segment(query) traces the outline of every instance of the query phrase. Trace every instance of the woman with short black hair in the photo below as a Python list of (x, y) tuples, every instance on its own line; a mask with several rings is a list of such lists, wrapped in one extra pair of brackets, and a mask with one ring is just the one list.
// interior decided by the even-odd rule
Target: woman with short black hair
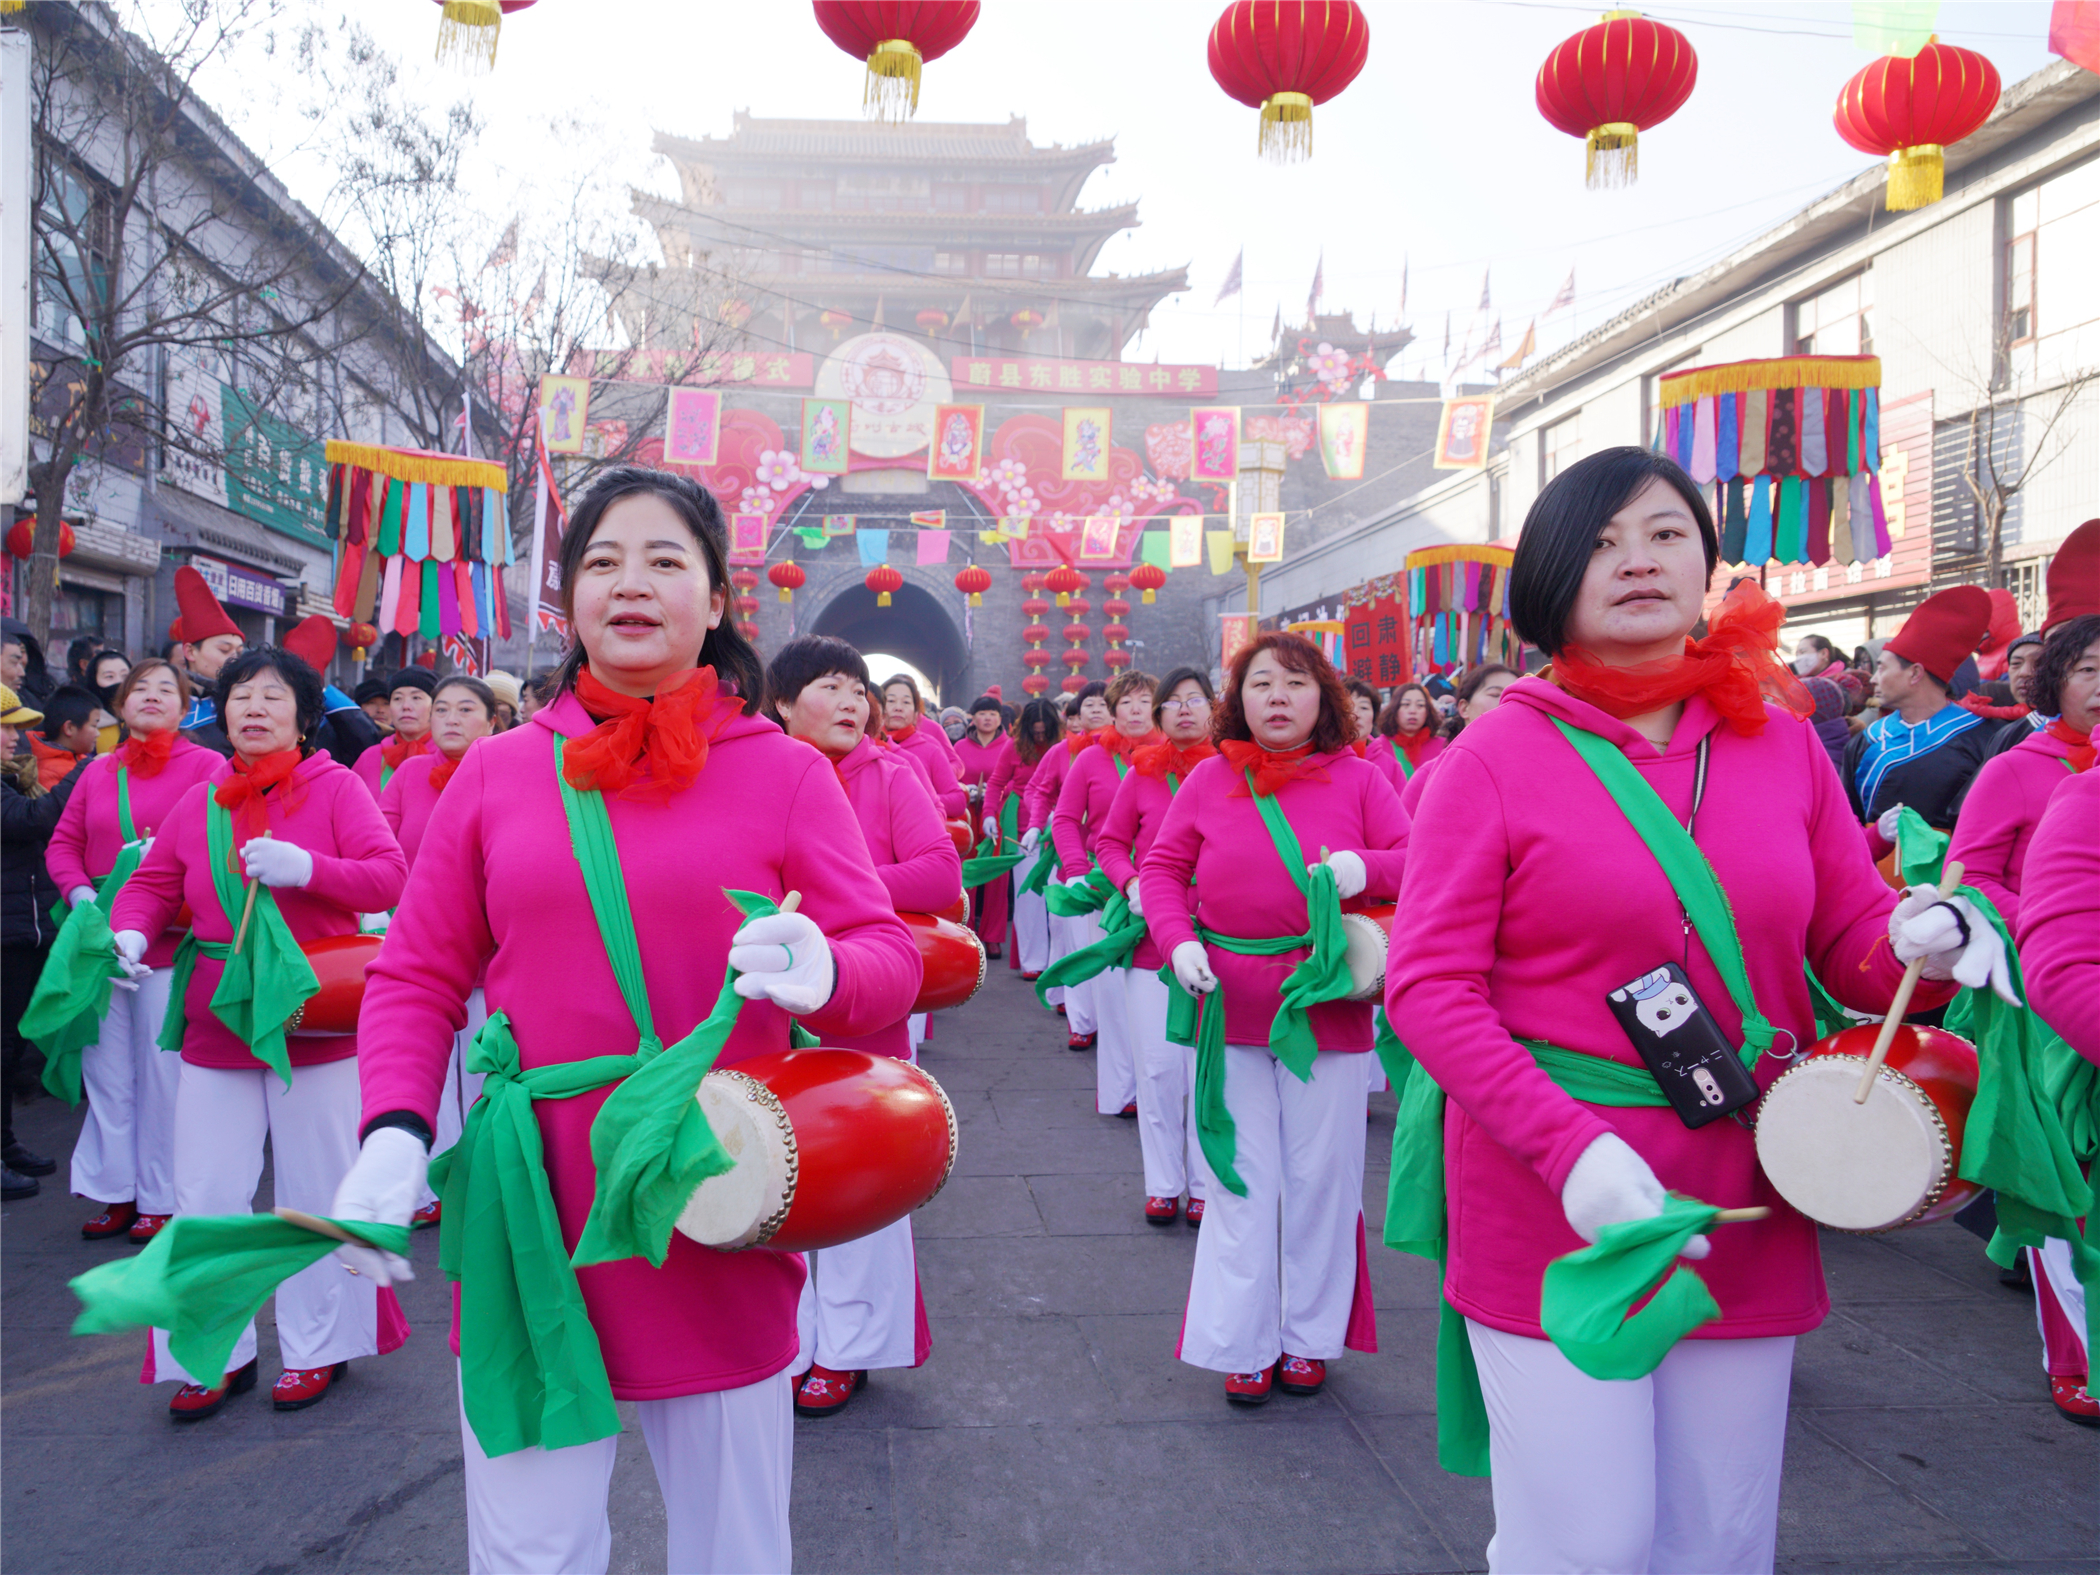
[[(1655, 1083), (1612, 1003), (1671, 967), (1742, 1056), (1746, 1103), (1818, 1035), (1803, 958), (1830, 992), (1861, 1013), (1885, 1011), (1908, 958), (1925, 956), (1928, 981), (1946, 981), (1958, 955), (1919, 943), (1939, 894), (1925, 888), (1901, 904), (1867, 859), (1842, 788), (1799, 714), (1806, 701), (1775, 651), (1784, 611), (1751, 582), (1737, 587), (1694, 642), (1719, 543), (1701, 491), (1668, 458), (1624, 447), (1585, 457), (1549, 483), (1532, 505), (1517, 546), (1509, 595), (1518, 633), (1553, 656), (1548, 674), (1517, 680), (1441, 754), (1413, 830), (1438, 856), (1410, 862), (1389, 957), (1386, 1010), (1417, 1064), (1396, 1131), (1388, 1241), (1447, 1264), (1442, 1293), (1476, 1362), (1488, 1447), (1476, 1455), (1466, 1444), (1468, 1378), (1455, 1363), (1440, 1386), (1440, 1456), (1451, 1469), (1492, 1473), (1496, 1526), (1488, 1561), (1494, 1571), (1771, 1569), (1793, 1343), (1828, 1311), (1813, 1225), (1779, 1197), (1758, 1166), (1751, 1128), (1723, 1118), (1688, 1127)], [(1540, 1321), (1543, 1270), (1617, 1225), (1656, 1219), (1669, 1209), (1711, 1295), (1671, 1326), (1681, 1337), (1649, 1375), (1598, 1377), (1595, 1355), (1553, 1344)], [(1695, 1234), (1711, 1215), (1667, 1201), (1672, 1190), (1711, 1206), (1769, 1208), (1771, 1217)], [(1661, 855), (1682, 872), (1709, 867), (1727, 901), (1688, 874), (1667, 875)], [(1915, 1005), (1943, 1003), (1948, 985), (1926, 982)]]
[(431, 712), (437, 688), (436, 675), (427, 668), (410, 664), (385, 679), (388, 723), (384, 739), (363, 751), (352, 768), (377, 800), (407, 760), (428, 754), (431, 748)]

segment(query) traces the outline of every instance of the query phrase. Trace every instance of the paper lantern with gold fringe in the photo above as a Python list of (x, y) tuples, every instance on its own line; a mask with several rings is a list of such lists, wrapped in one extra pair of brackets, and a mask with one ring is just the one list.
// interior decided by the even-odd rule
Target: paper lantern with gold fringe
[(1944, 186), (1944, 148), (1971, 135), (1985, 123), (2000, 101), (2000, 74), (1985, 56), (1964, 48), (1940, 44), (1935, 38), (1913, 57), (1890, 55), (1869, 64), (1847, 82), (1838, 99), (1834, 115), (1835, 130), (1853, 148), (1889, 157), (1885, 204), (1887, 211), (1907, 211), (1941, 200)]
[(502, 17), (533, 5), (536, 0), (436, 0), (443, 8), (435, 54), (435, 60), (462, 75), (485, 75), (494, 69)]
[(806, 583), (806, 571), (797, 563), (790, 560), (772, 565), (767, 572), (767, 578), (778, 590), (780, 603), (791, 603), (794, 591)]
[(1361, 7), (1352, 0), (1237, 0), (1220, 15), (1208, 38), (1208, 63), (1211, 74), (1229, 97), (1261, 111), (1258, 146), (1261, 157), (1277, 163), (1301, 161), (1312, 154), (1312, 109), (1343, 91), (1361, 71), (1368, 54), (1368, 24)]
[(1638, 178), (1638, 132), (1658, 126), (1684, 105), (1697, 83), (1697, 57), (1684, 33), (1629, 10), (1611, 10), (1597, 24), (1563, 41), (1548, 55), (1536, 78), (1535, 95), (1539, 113), (1557, 129), (1586, 142), (1586, 185), (1592, 189), (1629, 186)]
[(815, 19), (826, 36), (844, 52), (867, 61), (864, 111), (870, 119), (907, 121), (917, 112), (922, 65), (946, 54), (963, 41), (979, 17), (979, 0), (814, 0)]
[(971, 564), (959, 571), (953, 579), (956, 589), (967, 594), (970, 607), (982, 606), (982, 594), (991, 587), (992, 577), (986, 569), (979, 565)]
[(1130, 577), (1130, 584), (1141, 591), (1143, 604), (1154, 604), (1157, 590), (1163, 587), (1167, 579), (1166, 571), (1155, 564), (1145, 563), (1133, 568)]
[(864, 580), (865, 587), (877, 593), (877, 606), (884, 607), (892, 606), (892, 594), (903, 587), (903, 578), (899, 570), (888, 564), (881, 564), (870, 570)]

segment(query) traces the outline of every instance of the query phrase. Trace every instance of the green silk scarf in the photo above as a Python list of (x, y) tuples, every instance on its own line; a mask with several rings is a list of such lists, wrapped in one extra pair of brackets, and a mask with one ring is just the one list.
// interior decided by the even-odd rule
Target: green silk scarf
[(973, 856), (962, 862), (962, 883), (966, 890), (982, 886), (1011, 871), (1026, 856), (1019, 850), (1017, 830), (1018, 799), (1010, 793), (1001, 807), (998, 835), (986, 837), (978, 846)]

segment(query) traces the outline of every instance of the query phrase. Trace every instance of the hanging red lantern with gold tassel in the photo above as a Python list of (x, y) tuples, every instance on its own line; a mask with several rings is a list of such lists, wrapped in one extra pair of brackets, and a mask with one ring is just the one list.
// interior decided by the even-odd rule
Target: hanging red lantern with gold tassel
[(866, 587), (877, 594), (877, 606), (884, 607), (892, 606), (892, 594), (903, 587), (903, 578), (899, 570), (888, 564), (881, 564), (870, 570), (863, 580)]
[(780, 603), (791, 603), (794, 591), (806, 583), (806, 571), (797, 563), (790, 559), (771, 566), (767, 572), (767, 578), (778, 590)]
[(1638, 168), (1638, 132), (1661, 124), (1684, 105), (1697, 83), (1697, 56), (1683, 33), (1629, 10), (1611, 10), (1599, 23), (1563, 41), (1549, 54), (1536, 79), (1535, 96), (1540, 114), (1557, 129), (1586, 141), (1586, 185), (1593, 190), (1634, 184)]
[(494, 69), (502, 17), (533, 5), (536, 0), (437, 0), (443, 9), (435, 53), (436, 61), (462, 75), (485, 75)]
[(1352, 0), (1237, 0), (1220, 15), (1208, 38), (1208, 63), (1211, 74), (1228, 96), (1261, 112), (1258, 146), (1261, 156), (1273, 162), (1295, 162), (1311, 156), (1313, 107), (1341, 93), (1360, 73), (1368, 54), (1368, 24), (1361, 7)]
[(978, 19), (979, 0), (814, 0), (815, 19), (826, 36), (842, 50), (867, 62), (864, 110), (870, 119), (905, 121), (917, 112), (922, 64), (946, 54), (964, 40)]
[(1144, 563), (1134, 568), (1130, 576), (1130, 584), (1141, 591), (1143, 604), (1154, 604), (1156, 597), (1156, 592), (1165, 585), (1167, 578), (1166, 572), (1156, 564)]
[(1838, 99), (1834, 116), (1835, 130), (1854, 149), (1889, 157), (1885, 210), (1906, 212), (1941, 200), (1944, 187), (1944, 148), (1974, 134), (1996, 109), (2002, 89), (1999, 73), (1986, 57), (1969, 49), (1939, 44), (1935, 37), (1913, 59), (1893, 54), (1869, 64), (1847, 82)]
[(979, 565), (971, 564), (959, 571), (954, 578), (956, 590), (966, 593), (970, 607), (982, 606), (982, 594), (992, 586), (992, 577), (986, 569)]

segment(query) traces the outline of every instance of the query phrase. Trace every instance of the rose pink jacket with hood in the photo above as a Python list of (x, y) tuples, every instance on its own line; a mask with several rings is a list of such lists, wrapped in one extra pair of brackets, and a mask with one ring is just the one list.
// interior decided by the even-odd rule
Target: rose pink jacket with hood
[(2082, 1057), (2100, 1064), (2100, 771), (2090, 769), (2059, 783), (2028, 846), (2017, 938), (2029, 1003)]
[[(47, 846), (46, 864), (61, 893), (67, 893), (111, 872), (124, 843), (118, 816), (118, 761), (115, 755), (98, 758), (78, 780)], [(142, 839), (155, 836), (167, 823), (181, 797), (196, 783), (213, 782), (231, 769), (222, 755), (179, 736), (162, 770), (150, 778), (131, 773), (129, 795), (134, 829)], [(169, 966), (184, 931), (171, 926), (154, 934), (142, 961), (153, 967)]]
[(2010, 928), (2016, 928), (2022, 890), (2022, 876), (2031, 839), (2055, 791), (2072, 776), (2067, 763), (2069, 745), (2041, 730), (1985, 763), (1967, 792), (1946, 855), (1965, 864), (1965, 881), (1990, 899)]

